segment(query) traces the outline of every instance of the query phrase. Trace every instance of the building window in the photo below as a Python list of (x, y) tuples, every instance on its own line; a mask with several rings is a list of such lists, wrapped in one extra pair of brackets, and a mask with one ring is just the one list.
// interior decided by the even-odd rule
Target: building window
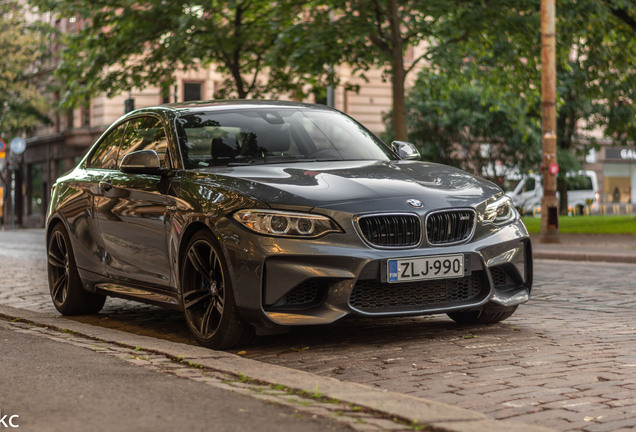
[(67, 119), (66, 123), (67, 129), (72, 129), (74, 126), (74, 111), (71, 107), (71, 109), (68, 109), (66, 115)]
[[(170, 83), (165, 83), (165, 82), (161, 84), (161, 100), (163, 104), (171, 103), (170, 102), (170, 92), (171, 88)], [(176, 89), (175, 87), (175, 91), (176, 93)], [(176, 103), (176, 98), (175, 101)]]
[(201, 100), (202, 90), (202, 83), (184, 83), (184, 101)]
[(67, 159), (59, 159), (57, 162), (57, 177), (59, 177), (63, 175), (72, 168), (69, 163)]
[(627, 203), (631, 202), (631, 186), (632, 182), (630, 165), (624, 164), (618, 164), (606, 163), (603, 171), (603, 192), (604, 196), (603, 202), (608, 203)]
[(87, 126), (90, 125), (90, 102), (86, 101), (83, 105), (81, 109), (81, 121), (83, 126)]

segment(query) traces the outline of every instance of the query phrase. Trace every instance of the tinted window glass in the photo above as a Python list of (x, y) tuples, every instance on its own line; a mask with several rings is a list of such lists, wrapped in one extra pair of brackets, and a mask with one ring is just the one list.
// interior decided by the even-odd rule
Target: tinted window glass
[(503, 186), (502, 186), (505, 191), (509, 192), (513, 192), (516, 188), (520, 181), (520, 179), (504, 179)]
[(161, 120), (153, 117), (139, 117), (128, 122), (128, 127), (122, 142), (117, 162), (117, 166), (119, 166), (124, 156), (130, 152), (147, 149), (156, 151), (159, 156), (162, 168), (169, 166), (167, 155), (168, 141)]
[(394, 158), (390, 150), (372, 134), (359, 124), (345, 115), (333, 111), (309, 109), (280, 108), (278, 109), (256, 109), (190, 114), (182, 117), (178, 120), (180, 146), (185, 164), (187, 168), (312, 160), (388, 160)]
[(567, 177), (567, 190), (593, 190), (593, 186), (591, 177), (584, 175), (576, 175), (578, 176)]
[(120, 143), (126, 127), (126, 123), (124, 123), (108, 134), (101, 142), (88, 160), (87, 167), (91, 168), (108, 169), (116, 169), (117, 165), (117, 156)]
[(528, 177), (526, 180), (524, 187), (523, 192), (527, 192), (535, 190), (536, 184), (536, 182), (534, 178), (532, 177)]
[(184, 101), (201, 100), (201, 83), (184, 83)]

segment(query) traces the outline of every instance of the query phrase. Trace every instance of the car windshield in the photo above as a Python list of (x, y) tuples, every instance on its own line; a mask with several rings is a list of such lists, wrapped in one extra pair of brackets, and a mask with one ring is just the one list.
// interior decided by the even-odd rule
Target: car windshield
[(503, 182), (502, 188), (507, 192), (514, 192), (514, 191), (521, 180), (522, 179), (515, 179), (506, 178)]
[(186, 169), (201, 168), (216, 166), (230, 166), (301, 161), (368, 160), (388, 160), (396, 158), (385, 145), (371, 133), (352, 119), (338, 112), (318, 109), (280, 108), (254, 108), (187, 114), (177, 118), (177, 124), (181, 151)]

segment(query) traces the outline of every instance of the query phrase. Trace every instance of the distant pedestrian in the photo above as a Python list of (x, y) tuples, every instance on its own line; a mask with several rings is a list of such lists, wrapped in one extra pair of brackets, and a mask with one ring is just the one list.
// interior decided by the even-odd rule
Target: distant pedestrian
[(613, 202), (615, 203), (619, 203), (620, 201), (620, 192), (617, 186), (614, 190), (613, 195)]

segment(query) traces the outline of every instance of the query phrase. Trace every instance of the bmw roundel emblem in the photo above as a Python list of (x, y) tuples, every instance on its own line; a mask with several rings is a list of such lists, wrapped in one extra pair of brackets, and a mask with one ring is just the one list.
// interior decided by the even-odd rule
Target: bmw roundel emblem
[(419, 208), (423, 207), (423, 203), (419, 200), (415, 199), (411, 199), (407, 200), (407, 202), (408, 205), (414, 208)]

